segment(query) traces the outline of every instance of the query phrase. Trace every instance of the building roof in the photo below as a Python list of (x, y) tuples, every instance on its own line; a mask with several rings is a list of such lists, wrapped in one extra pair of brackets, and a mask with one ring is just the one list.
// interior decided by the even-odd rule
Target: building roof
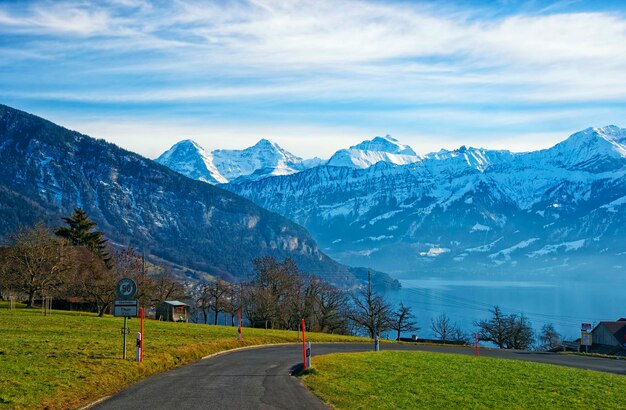
[(164, 303), (174, 306), (188, 306), (187, 304), (179, 301), (173, 300), (175, 301), (165, 301)]
[(602, 325), (607, 328), (607, 329), (611, 334), (616, 335), (622, 330), (626, 327), (626, 321), (618, 320), (620, 321), (602, 321), (598, 324), (594, 330), (598, 328), (601, 324)]

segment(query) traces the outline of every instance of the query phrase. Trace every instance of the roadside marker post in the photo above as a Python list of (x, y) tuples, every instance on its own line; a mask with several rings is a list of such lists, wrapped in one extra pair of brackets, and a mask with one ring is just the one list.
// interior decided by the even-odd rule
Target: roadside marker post
[(142, 340), (142, 336), (141, 332), (137, 332), (136, 337), (136, 348), (135, 361), (137, 362), (141, 362), (142, 348), (141, 349)]
[(140, 332), (141, 336), (140, 343), (140, 354), (139, 361), (143, 363), (143, 356), (144, 348), (143, 350), (144, 334), (144, 324), (145, 314), (144, 309), (142, 306), (140, 309)]
[(380, 338), (379, 334), (376, 334), (375, 337), (374, 351), (377, 352), (379, 352), (380, 348)]
[(241, 310), (239, 310), (238, 313), (238, 331), (237, 338), (238, 342), (243, 342), (242, 329)]
[(311, 343), (309, 342), (307, 342), (306, 355), (306, 367), (304, 368), (310, 368), (311, 366)]
[(479, 350), (478, 337), (477, 333), (474, 333), (475, 349), (475, 354), (478, 358), (480, 355)]
[(305, 327), (305, 323), (304, 319), (301, 320), (302, 338), (303, 358), (303, 366), (305, 370), (308, 368), (307, 363), (307, 355), (306, 342)]

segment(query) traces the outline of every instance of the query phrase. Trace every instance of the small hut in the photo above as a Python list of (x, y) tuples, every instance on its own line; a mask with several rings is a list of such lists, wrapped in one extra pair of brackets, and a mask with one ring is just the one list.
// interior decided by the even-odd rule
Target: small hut
[(176, 322), (189, 322), (189, 305), (179, 301), (166, 301), (158, 306), (156, 313), (156, 320)]

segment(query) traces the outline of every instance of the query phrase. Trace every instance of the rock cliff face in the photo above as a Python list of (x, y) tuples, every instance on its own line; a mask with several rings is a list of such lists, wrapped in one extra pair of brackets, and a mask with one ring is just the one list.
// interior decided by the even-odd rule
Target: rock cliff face
[(322, 276), (336, 283), (350, 284), (356, 278), (349, 268), (334, 261), (320, 251), (306, 229), (277, 214), (263, 209), (249, 201), (223, 189), (185, 177), (155, 162), (101, 140), (96, 140), (21, 111), (0, 104), (0, 237), (22, 225), (29, 225), (41, 219), (51, 226), (61, 225), (60, 217), (69, 215), (75, 207), (82, 207), (113, 242), (146, 250), (156, 258), (228, 278), (245, 278), (252, 268), (250, 259), (269, 254), (279, 258), (292, 257), (304, 271)]
[(324, 251), (344, 263), (363, 264), (387, 271), (418, 271), (424, 274), (448, 272), (521, 273), (549, 273), (575, 271), (584, 274), (623, 272), (626, 261), (626, 130), (613, 126), (590, 128), (575, 134), (550, 149), (526, 153), (516, 153), (462, 147), (458, 150), (429, 154), (407, 165), (397, 165), (384, 161), (363, 169), (352, 166), (321, 166), (288, 176), (272, 177), (257, 181), (240, 181), (225, 187), (306, 227), (316, 239)]

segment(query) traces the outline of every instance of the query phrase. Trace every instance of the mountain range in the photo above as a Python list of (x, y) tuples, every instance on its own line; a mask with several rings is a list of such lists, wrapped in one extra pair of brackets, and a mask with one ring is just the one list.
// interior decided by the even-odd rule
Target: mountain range
[[(61, 217), (70, 215), (76, 206), (84, 209), (114, 244), (132, 246), (148, 253), (153, 260), (189, 269), (187, 275), (195, 275), (194, 270), (229, 279), (246, 279), (252, 270), (251, 259), (267, 255), (279, 258), (292, 257), (303, 271), (318, 275), (336, 284), (350, 287), (367, 276), (367, 269), (347, 267), (333, 260), (320, 250), (306, 229), (227, 190), (188, 178), (151, 160), (113, 145), (64, 128), (41, 118), (0, 104), (0, 239), (6, 240), (8, 235), (20, 226), (29, 226), (40, 220), (52, 227), (61, 225)], [(220, 168), (220, 175), (227, 177), (246, 169), (246, 161), (226, 161), (233, 169), (232, 174)], [(385, 274), (374, 272), (375, 284), (389, 286), (398, 285)], [(250, 159), (249, 165), (260, 165)], [(239, 155), (248, 155), (244, 149)]]
[(221, 186), (306, 227), (325, 252), (343, 263), (372, 266), (378, 269), (396, 272), (419, 272), (423, 275), (473, 272), (484, 274), (554, 274), (565, 272), (587, 275), (621, 272), (626, 264), (626, 130), (613, 126), (581, 130), (550, 149), (524, 153), (463, 147), (419, 156), (409, 147), (388, 136), (375, 138), (337, 152), (329, 160), (312, 167), (292, 167), (290, 172), (279, 175), (266, 173), (260, 178), (247, 178), (243, 175)]

